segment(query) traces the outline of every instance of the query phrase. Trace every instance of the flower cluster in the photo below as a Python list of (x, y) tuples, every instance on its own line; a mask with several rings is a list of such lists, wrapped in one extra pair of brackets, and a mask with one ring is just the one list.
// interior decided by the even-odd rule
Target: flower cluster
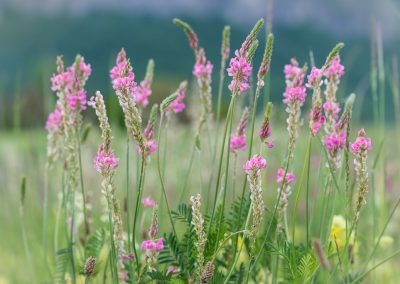
[(178, 113), (182, 112), (185, 108), (185, 105), (183, 101), (185, 99), (187, 86), (187, 81), (182, 81), (184, 82), (181, 82), (176, 92), (177, 92), (178, 95), (173, 102), (169, 105), (168, 105), (167, 109), (170, 110), (168, 113), (175, 112), (173, 113)]
[(45, 128), (49, 131), (52, 130), (58, 129), (60, 126), (62, 122), (62, 109), (58, 104), (55, 109), (54, 112), (50, 113), (46, 122)]
[(332, 61), (329, 67), (325, 70), (324, 75), (327, 77), (333, 77), (337, 80), (341, 78), (340, 77), (344, 75), (344, 67), (340, 62), (340, 58), (341, 57), (337, 56)]
[(153, 80), (154, 68), (154, 62), (151, 58), (148, 63), (145, 77), (143, 81), (141, 81), (139, 85), (135, 88), (134, 93), (135, 100), (137, 104), (143, 107), (145, 107), (149, 104), (148, 97), (152, 94), (151, 85)]
[(325, 146), (328, 152), (330, 160), (334, 163), (334, 167), (339, 169), (341, 160), (340, 161), (339, 151), (344, 149), (346, 145), (346, 132), (344, 131), (337, 135), (336, 133), (332, 133), (332, 135), (327, 135), (325, 138)]
[(155, 207), (156, 204), (155, 201), (148, 197), (147, 198), (143, 198), (142, 201), (142, 202), (145, 207), (149, 207), (151, 208)]
[(125, 121), (125, 125), (128, 131), (129, 136), (134, 138), (139, 148), (143, 150), (145, 148), (144, 143), (144, 138), (141, 132), (141, 125), (142, 121), (138, 108), (137, 110), (134, 94), (133, 94), (136, 87), (133, 70), (129, 60), (126, 57), (125, 49), (121, 49), (117, 57), (116, 64), (110, 71), (110, 76), (112, 80), (112, 84), (118, 98), (119, 103), (124, 113)]
[(322, 112), (321, 88), (323, 71), (313, 66), (310, 73), (307, 77), (308, 80), (306, 86), (308, 88), (313, 89), (312, 104), (309, 120), (309, 126), (312, 136), (316, 136), (321, 128), (325, 121), (325, 118)]
[(235, 52), (235, 57), (230, 60), (229, 67), (227, 70), (229, 76), (232, 77), (232, 80), (228, 87), (230, 91), (234, 94), (238, 94), (239, 95), (244, 92), (250, 88), (248, 82), (252, 72), (252, 68), (247, 58), (247, 53), (240, 53), (237, 49)]
[(261, 221), (264, 210), (264, 203), (262, 197), (261, 174), (261, 169), (266, 168), (266, 160), (262, 156), (258, 155), (254, 155), (250, 160), (245, 163), (244, 168), (247, 174), (247, 179), (249, 183), (251, 203), (252, 209), (252, 225), (250, 233), (251, 241), (251, 252), (254, 253), (255, 244), (255, 240)]
[(261, 155), (257, 154), (247, 161), (243, 167), (244, 171), (249, 175), (256, 173), (262, 169), (266, 167), (266, 161)]
[(113, 153), (109, 153), (103, 148), (105, 147), (100, 147), (100, 148), (94, 160), (94, 166), (98, 172), (102, 174), (106, 174), (113, 170), (115, 170), (118, 166), (118, 161)]
[(235, 134), (231, 134), (230, 149), (231, 153), (235, 153), (239, 150), (243, 150), (243, 152), (246, 148), (246, 137), (245, 130), (247, 125), (249, 112), (248, 114), (248, 108), (244, 108), (246, 109), (244, 110), (237, 129)]
[(142, 251), (147, 252), (145, 251), (156, 252), (160, 252), (164, 249), (164, 245), (163, 240), (162, 238), (159, 239), (155, 241), (151, 240), (144, 240), (141, 245)]
[(272, 109), (272, 104), (270, 101), (265, 108), (263, 122), (260, 129), (259, 137), (263, 143), (264, 141), (268, 148), (273, 148), (274, 144), (273, 145), (273, 141), (268, 140), (269, 137), (271, 137), (272, 133), (270, 126), (270, 117)]
[(356, 202), (355, 215), (356, 213), (356, 222), (358, 221), (359, 215), (362, 207), (366, 201), (366, 196), (368, 192), (368, 180), (367, 161), (368, 151), (372, 151), (372, 143), (370, 138), (365, 137), (366, 133), (364, 129), (362, 129), (358, 132), (358, 136), (354, 143), (350, 143), (350, 150), (355, 157), (354, 161), (354, 165), (356, 173), (357, 186), (358, 190), (358, 196)]
[(199, 278), (203, 269), (204, 259), (204, 251), (207, 239), (204, 229), (204, 219), (201, 213), (201, 197), (199, 193), (195, 196), (191, 196), (190, 200), (192, 205), (191, 204), (192, 212), (192, 220), (191, 222), (194, 227), (196, 233), (197, 239), (195, 243), (196, 249), (197, 261), (196, 273)]
[(117, 59), (116, 64), (110, 71), (110, 76), (112, 80), (112, 85), (114, 90), (116, 91), (117, 95), (126, 94), (132, 96), (134, 91), (136, 87), (136, 83), (134, 80), (135, 76), (132, 68), (129, 61), (126, 57), (126, 52), (122, 48), (118, 55)]
[(287, 208), (290, 195), (291, 195), (291, 186), (290, 186), (295, 180), (295, 176), (292, 172), (286, 171), (286, 175), (285, 176), (285, 171), (282, 167), (278, 169), (277, 176), (277, 183), (281, 184), (277, 191), (278, 191), (278, 201), (279, 199), (278, 207), (278, 231), (279, 233), (282, 229), (283, 223), (283, 216)]
[[(330, 242), (332, 242), (332, 248), (333, 246), (335, 252), (339, 252), (337, 250), (341, 251), (344, 247), (346, 243), (347, 237), (346, 239), (346, 221), (344, 217), (340, 215), (334, 215), (333, 217), (329, 238)], [(349, 245), (354, 246), (354, 231), (349, 239)], [(348, 226), (347, 230), (349, 230)]]

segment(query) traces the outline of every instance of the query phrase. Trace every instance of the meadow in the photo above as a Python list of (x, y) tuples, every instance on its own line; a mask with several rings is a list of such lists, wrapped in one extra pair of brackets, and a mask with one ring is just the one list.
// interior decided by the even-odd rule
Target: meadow
[[(312, 55), (306, 64), (289, 58), (280, 78), (287, 85), (281, 103), (269, 103), (269, 63), (274, 60), (273, 36), (270, 32), (263, 43), (256, 40), (265, 25), (260, 19), (240, 46), (230, 47), (230, 27), (223, 29), (220, 64), (211, 65), (197, 35), (187, 23), (175, 19), (174, 23), (183, 30), (194, 53), (193, 78), (183, 78), (176, 91), (153, 106), (148, 104), (152, 86), (154, 62), (149, 61), (145, 78), (134, 77), (135, 65), (122, 48), (110, 73), (110, 81), (123, 114), (125, 127), (107, 122), (108, 101), (104, 102), (101, 92), (90, 94), (84, 91), (86, 81), (90, 79), (91, 67), (80, 54), (74, 62), (64, 62), (60, 56), (51, 79), (56, 105), (43, 129), (0, 131), (0, 223), (3, 227), (0, 242), (0, 283), (218, 283), (398, 283), (396, 268), (399, 260), (398, 221), (399, 149), (397, 142), (400, 127), (385, 122), (385, 100), (391, 100), (398, 115), (399, 98), (396, 69), (385, 79), (377, 41), (378, 56), (372, 55), (371, 76), (372, 98), (353, 93), (337, 98), (341, 78), (347, 70), (340, 62), (340, 52), (345, 47), (341, 42), (334, 46), (322, 66), (314, 66)], [(356, 111), (360, 101), (371, 100), (374, 121), (360, 121)], [(224, 107), (221, 98), (223, 88), (231, 92), (229, 108)], [(211, 86), (211, 72), (219, 73), (219, 81)], [(255, 52), (263, 54), (262, 62), (252, 62)], [(386, 81), (390, 82), (391, 89), (385, 91)], [(179, 120), (184, 112), (187, 118)]]

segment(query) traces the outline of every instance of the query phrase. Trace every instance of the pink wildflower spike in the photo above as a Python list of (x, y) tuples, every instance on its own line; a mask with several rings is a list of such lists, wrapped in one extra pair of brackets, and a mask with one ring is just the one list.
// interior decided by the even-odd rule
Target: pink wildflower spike
[(201, 48), (198, 53), (196, 57), (196, 62), (193, 69), (193, 74), (197, 79), (202, 80), (204, 77), (207, 81), (209, 79), (212, 73), (213, 67), (213, 66), (210, 61), (206, 59), (204, 50), (205, 49)]
[(372, 149), (372, 143), (370, 138), (367, 138), (365, 137), (366, 133), (364, 129), (362, 129), (358, 132), (358, 136), (356, 139), (354, 143), (350, 143), (350, 150), (353, 154), (357, 154), (361, 152), (362, 151), (371, 151)]
[(183, 101), (185, 99), (187, 86), (187, 81), (184, 81), (180, 83), (180, 84), (177, 91), (178, 95), (174, 101), (167, 107), (167, 109), (174, 112), (174, 113), (178, 113), (182, 112), (185, 108), (185, 105)]
[(171, 266), (168, 267), (167, 271), (167, 275), (173, 273), (171, 274), (179, 272), (179, 268), (176, 267), (171, 265)]
[(79, 68), (82, 73), (86, 78), (90, 76), (92, 71), (91, 66), (90, 64), (86, 64), (84, 61), (84, 60), (83, 56), (82, 59), (80, 63)]
[(329, 102), (325, 102), (323, 106), (325, 113), (331, 112), (335, 119), (336, 121), (337, 117), (337, 116), (341, 109), (340, 108), (339, 104), (335, 102), (331, 102), (327, 101)]
[(334, 59), (333, 59), (329, 67), (325, 70), (324, 75), (327, 77), (336, 77), (338, 80), (343, 74), (344, 76), (344, 66), (340, 64), (340, 57), (338, 56)]
[(46, 122), (46, 126), (44, 127), (48, 130), (52, 130), (53, 129), (55, 130), (59, 128), (62, 121), (62, 108), (57, 105), (56, 110), (55, 108), (54, 112), (50, 113)]
[(63, 72), (63, 73), (55, 75), (53, 75), (51, 79), (52, 87), (51, 86), (52, 91), (61, 91), (62, 88), (66, 85), (67, 85), (71, 78), (71, 74), (68, 72)]
[(135, 89), (134, 94), (135, 100), (137, 104), (142, 106), (145, 107), (149, 104), (148, 98), (152, 93), (151, 89), (147, 87), (144, 83), (145, 82), (141, 82), (139, 86)]
[(236, 136), (235, 134), (231, 134), (230, 149), (231, 153), (235, 153), (239, 150), (243, 150), (243, 152), (246, 148), (246, 135), (244, 134), (240, 136)]
[(322, 73), (322, 70), (317, 68), (314, 66), (313, 66), (310, 73), (307, 77), (308, 80), (306, 85), (304, 85), (308, 88), (313, 88), (313, 85), (318, 84), (319, 84)]
[(325, 118), (322, 114), (321, 109), (317, 106), (311, 110), (310, 117), (310, 126), (312, 135), (315, 136), (317, 135), (325, 120)]
[(131, 96), (135, 90), (136, 86), (136, 82), (134, 81), (135, 77), (131, 66), (129, 62), (126, 58), (126, 54), (123, 48), (118, 55), (117, 59), (117, 63), (110, 71), (110, 76), (112, 80), (112, 84), (113, 88), (117, 93), (117, 94), (121, 93), (125, 93)]
[(159, 252), (161, 252), (164, 248), (163, 238), (161, 238), (157, 240), (156, 245), (156, 250)]
[(250, 75), (251, 77), (252, 68), (249, 63), (247, 59), (247, 53), (241, 54), (237, 49), (235, 52), (235, 57), (230, 60), (230, 65), (227, 69), (228, 75), (233, 78), (229, 85), (229, 89), (232, 93), (236, 93), (239, 95), (250, 88), (248, 83)]
[[(288, 185), (295, 181), (295, 176), (292, 172), (288, 172), (286, 173), (285, 184)], [(282, 167), (278, 169), (277, 177), (277, 181), (278, 183), (282, 183), (285, 171)]]
[(94, 165), (97, 171), (101, 173), (101, 174), (110, 173), (110, 172), (118, 167), (118, 161), (115, 157), (113, 153), (108, 153), (105, 151), (103, 146), (101, 146), (94, 161)]
[(345, 148), (346, 144), (346, 132), (344, 131), (338, 135), (335, 133), (334, 133), (330, 136), (326, 136), (325, 139), (325, 145), (328, 152), (336, 152)]
[(283, 95), (284, 96), (284, 100), (283, 101), (285, 104), (304, 103), (306, 96), (306, 88), (303, 86), (292, 87), (288, 86), (285, 91)]
[(289, 79), (291, 80), (298, 76), (301, 72), (301, 69), (298, 62), (295, 58), (292, 58), (290, 62), (290, 64), (286, 64), (284, 67), (284, 71), (285, 79)]
[(262, 169), (266, 167), (266, 161), (261, 155), (257, 154), (247, 161), (243, 167), (243, 168), (248, 175), (249, 173), (249, 175)]
[(143, 205), (146, 207), (152, 208), (155, 207), (156, 204), (155, 201), (148, 197), (147, 198), (143, 198), (142, 201)]

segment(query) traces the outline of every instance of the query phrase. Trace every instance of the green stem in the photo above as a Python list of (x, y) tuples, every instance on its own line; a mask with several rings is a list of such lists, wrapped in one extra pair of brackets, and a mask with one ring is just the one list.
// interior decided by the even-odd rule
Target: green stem
[[(166, 203), (169, 219), (175, 236), (177, 239), (177, 234), (175, 228), (174, 222), (172, 217), (170, 208), (166, 192), (164, 180), (162, 173), (160, 162), (160, 151), (158, 147), (157, 152), (157, 164), (158, 174), (160, 179), (163, 196), (165, 200), (165, 205)], [(158, 130), (158, 139), (156, 140), (160, 141), (162, 130), (162, 124), (164, 115), (161, 113), (159, 129)]]
[[(300, 193), (302, 188), (303, 183), (306, 170), (307, 169), (309, 168), (310, 160), (311, 139), (312, 137), (310, 133), (309, 137), (305, 156), (305, 160), (303, 164), (303, 167), (299, 184), (297, 188), (297, 193), (295, 203), (293, 210), (292, 221), (292, 243), (294, 247), (295, 245), (295, 233), (297, 209), (300, 197)], [(307, 238), (307, 242), (308, 244), (308, 240)], [(307, 235), (308, 237), (308, 232)]]
[(189, 164), (187, 168), (186, 174), (185, 174), (183, 183), (182, 188), (180, 194), (179, 200), (179, 204), (181, 204), (183, 200), (184, 196), (184, 195), (186, 192), (186, 190), (189, 178), (193, 163), (194, 159), (194, 155), (196, 147), (195, 143), (193, 143)]
[[(137, 221), (140, 209), (142, 190), (143, 185), (144, 181), (145, 171), (145, 158), (143, 154), (141, 160), (140, 173), (139, 182), (137, 190), (137, 194), (135, 212), (133, 223), (132, 236), (132, 244), (138, 271), (140, 266), (139, 260), (136, 248), (136, 229)], [(142, 148), (142, 153), (144, 153), (143, 149)]]
[(209, 232), (209, 234), (212, 227), (213, 226), (211, 226), (213, 222), (215, 213), (218, 195), (221, 177), (223, 158), (223, 157), (225, 150), (225, 145), (226, 137), (228, 129), (228, 126), (232, 117), (233, 110), (233, 106), (236, 95), (234, 93), (231, 98), (230, 104), (228, 110), (227, 118), (225, 124), (221, 148), (218, 165), (218, 171), (216, 185), (214, 197), (214, 201), (212, 213), (210, 221)]
[(81, 154), (81, 136), (80, 127), (78, 128), (77, 137), (78, 153), (79, 167), (80, 181), (81, 191), (83, 203), (83, 211), (84, 221), (85, 233), (83, 238), (86, 242), (86, 237), (89, 233), (89, 226), (87, 218), (86, 203), (86, 199), (84, 186), (83, 177), (82, 163)]

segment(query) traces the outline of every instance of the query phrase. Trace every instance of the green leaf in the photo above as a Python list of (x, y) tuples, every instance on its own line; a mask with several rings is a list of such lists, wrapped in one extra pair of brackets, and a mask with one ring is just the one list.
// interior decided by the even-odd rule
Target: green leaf
[(55, 266), (55, 270), (53, 278), (53, 283), (64, 283), (65, 281), (65, 275), (71, 254), (70, 255), (70, 250), (69, 248), (65, 248), (57, 251), (56, 255)]

